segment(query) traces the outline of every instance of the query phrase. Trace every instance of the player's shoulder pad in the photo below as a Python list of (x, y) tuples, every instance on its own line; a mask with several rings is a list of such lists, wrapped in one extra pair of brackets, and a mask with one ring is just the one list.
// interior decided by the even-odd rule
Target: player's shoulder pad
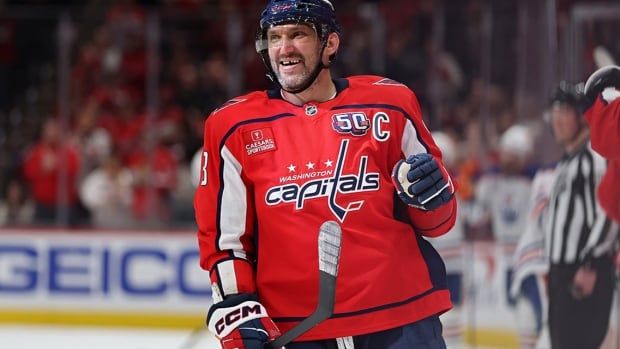
[(396, 88), (410, 91), (410, 89), (404, 84), (395, 80), (381, 76), (373, 75), (359, 75), (355, 76), (348, 77), (351, 86), (361, 86), (373, 88), (380, 88), (384, 87), (391, 88)]
[(256, 91), (245, 95), (238, 96), (227, 101), (211, 112), (206, 121), (208, 124), (212, 124), (216, 123), (221, 126), (228, 125), (232, 125), (238, 123), (251, 116), (258, 106), (263, 105), (267, 98), (266, 91)]
[(350, 87), (355, 90), (363, 90), (373, 94), (380, 95), (385, 99), (397, 101), (409, 100), (416, 97), (413, 91), (409, 87), (402, 83), (392, 79), (381, 76), (371, 75), (360, 75), (356, 76), (348, 77)]
[(265, 91), (256, 91), (247, 94), (230, 99), (214, 110), (211, 114), (211, 116), (225, 114), (233, 114), (241, 110), (247, 110), (252, 104), (259, 103), (267, 98)]

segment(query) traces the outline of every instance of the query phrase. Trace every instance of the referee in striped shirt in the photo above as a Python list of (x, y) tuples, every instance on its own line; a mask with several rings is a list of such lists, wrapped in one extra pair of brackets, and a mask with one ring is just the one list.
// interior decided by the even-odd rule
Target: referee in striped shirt
[(552, 190), (545, 222), (546, 251), (550, 261), (549, 280), (549, 330), (553, 349), (598, 349), (603, 341), (608, 329), (614, 284), (614, 272), (612, 258), (618, 227), (606, 217), (596, 198), (596, 189), (606, 168), (606, 161), (591, 149), (588, 129), (582, 115), (583, 98), (575, 86), (563, 82), (554, 94), (548, 115), (555, 139), (563, 147), (565, 154), (556, 167), (556, 177)]

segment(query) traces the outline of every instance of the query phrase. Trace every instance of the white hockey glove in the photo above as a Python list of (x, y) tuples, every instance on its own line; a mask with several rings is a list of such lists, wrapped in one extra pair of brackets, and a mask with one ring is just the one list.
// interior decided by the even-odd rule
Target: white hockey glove
[(587, 80), (585, 86), (584, 91), (589, 103), (588, 107), (591, 106), (599, 95), (608, 103), (609, 103), (620, 96), (620, 66), (610, 65), (596, 70)]
[(257, 301), (257, 297), (252, 294), (241, 294), (228, 297), (223, 301), (212, 305), (208, 314), (207, 321), (208, 329), (219, 339), (223, 349), (264, 349), (265, 345), (280, 336), (280, 331), (271, 319), (263, 306)]
[(401, 200), (410, 206), (425, 210), (433, 210), (449, 202), (454, 194), (454, 189), (450, 178), (446, 171), (431, 154), (423, 153), (409, 156), (406, 160), (400, 160), (394, 167), (392, 174), (392, 181)]

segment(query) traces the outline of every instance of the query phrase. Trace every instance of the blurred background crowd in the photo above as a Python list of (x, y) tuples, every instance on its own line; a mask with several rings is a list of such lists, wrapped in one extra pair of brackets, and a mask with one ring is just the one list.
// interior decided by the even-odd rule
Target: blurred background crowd
[[(193, 222), (191, 161), (202, 145), (203, 122), (213, 109), (230, 98), (251, 90), (270, 88), (253, 42), (259, 12), (265, 2), (253, 0), (220, 1), (202, 0), (104, 0), (61, 1), (0, 1), (0, 224), (6, 226), (36, 225), (84, 228), (192, 229)], [(542, 118), (554, 87), (560, 80), (581, 81), (594, 69), (593, 48), (602, 44), (615, 56), (620, 58), (620, 11), (614, 1), (534, 0), (394, 0), (380, 1), (334, 0), (343, 30), (343, 44), (334, 71), (337, 78), (355, 74), (379, 74), (407, 84), (420, 99), (424, 117), (432, 131), (441, 131), (455, 145), (447, 156), (458, 179), (460, 200), (474, 201), (480, 177), (501, 170), (530, 176), (537, 168), (552, 164), (561, 154)], [(501, 135), (516, 123), (526, 127), (530, 144), (502, 147)], [(519, 157), (516, 168), (502, 168), (502, 150)], [(486, 238), (485, 230), (468, 229), (469, 238)]]

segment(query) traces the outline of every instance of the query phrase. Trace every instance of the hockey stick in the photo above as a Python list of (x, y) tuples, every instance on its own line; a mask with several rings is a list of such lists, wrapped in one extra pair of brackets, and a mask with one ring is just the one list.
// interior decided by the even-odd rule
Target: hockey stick
[(208, 329), (203, 325), (199, 326), (201, 327), (197, 327), (192, 330), (177, 349), (191, 349), (195, 348), (197, 344), (201, 341), (202, 337), (208, 333)]
[(313, 313), (290, 330), (279, 337), (269, 344), (269, 348), (274, 349), (279, 349), (301, 335), (333, 315), (335, 300), (335, 289), (339, 263), (342, 235), (341, 227), (335, 221), (326, 221), (320, 226), (318, 241), (319, 271), (319, 292), (317, 306)]

